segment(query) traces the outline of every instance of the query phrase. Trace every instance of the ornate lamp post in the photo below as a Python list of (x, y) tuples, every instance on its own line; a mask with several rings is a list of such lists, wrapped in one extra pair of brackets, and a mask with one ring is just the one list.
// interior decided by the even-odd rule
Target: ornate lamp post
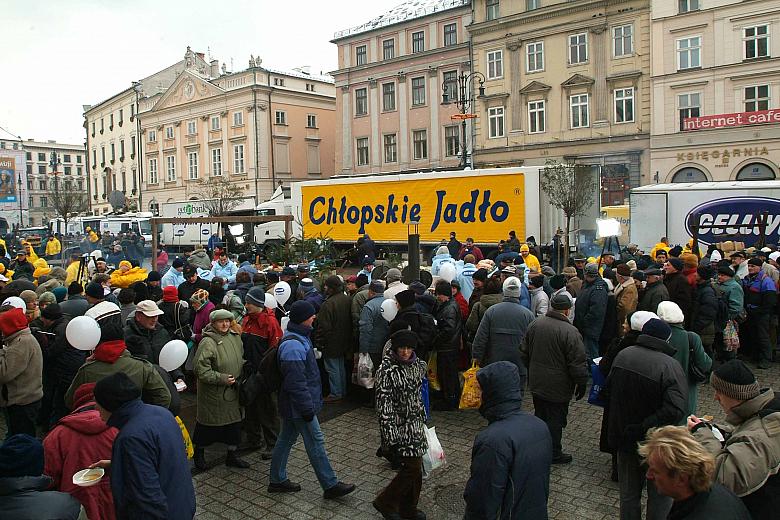
[[(460, 168), (464, 168), (468, 166), (466, 139), (466, 120), (476, 118), (477, 114), (473, 113), (476, 103), (476, 99), (483, 97), (485, 93), (484, 83), (486, 78), (482, 73), (478, 72), (467, 73), (463, 72), (457, 77), (455, 86), (450, 82), (445, 81), (442, 86), (442, 105), (448, 105), (453, 102), (460, 110), (460, 114), (452, 115), (452, 120), (461, 120), (462, 138), (461, 146), (462, 151)], [(473, 89), (475, 79), (479, 83), (477, 96), (473, 97)], [(456, 90), (454, 93), (449, 90)]]

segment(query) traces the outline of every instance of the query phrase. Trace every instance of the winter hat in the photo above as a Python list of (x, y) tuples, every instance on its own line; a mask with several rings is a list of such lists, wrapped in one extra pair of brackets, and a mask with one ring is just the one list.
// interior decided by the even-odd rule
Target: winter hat
[(554, 295), (550, 302), (551, 306), (554, 310), (564, 310), (572, 308), (572, 301), (568, 294), (569, 293), (560, 293), (555, 295)]
[(676, 246), (675, 246), (669, 250), (669, 256), (672, 257), (679, 257), (682, 253), (682, 247), (678, 245)]
[(546, 276), (551, 277), (555, 275), (556, 274), (552, 267), (545, 265), (544, 267), (543, 265), (541, 272)]
[(389, 269), (386, 275), (386, 282), (389, 284), (393, 282), (400, 281), (402, 276), (402, 274), (400, 270), (396, 268), (392, 268), (390, 269)]
[(637, 262), (634, 260), (630, 260), (626, 262), (626, 264), (629, 268), (632, 273), (638, 269)]
[(697, 272), (700, 277), (704, 280), (711, 280), (713, 277), (713, 269), (709, 266), (701, 266), (697, 268)]
[(719, 266), (717, 270), (717, 274), (722, 274), (730, 277), (734, 277), (735, 276), (735, 272), (734, 271), (731, 267), (727, 266)]
[(562, 273), (568, 280), (568, 278), (572, 278), (577, 276), (577, 272), (575, 267), (571, 266), (568, 266), (563, 269)]
[(76, 295), (80, 295), (84, 290), (83, 286), (78, 282), (76, 281), (72, 281), (67, 290), (68, 296)]
[(28, 327), (27, 319), (24, 310), (14, 307), (4, 312), (0, 313), (0, 330), (5, 338)]
[(295, 270), (291, 267), (289, 266), (285, 266), (282, 270), (280, 274), (283, 276), (295, 276), (296, 274)]
[(172, 264), (172, 268), (174, 269), (178, 269), (179, 268), (184, 267), (185, 264), (183, 259), (178, 257), (173, 260)]
[(733, 359), (717, 367), (712, 373), (710, 377), (710, 383), (715, 390), (727, 397), (737, 400), (744, 401), (752, 399), (758, 396), (761, 391), (759, 384), (754, 375), (746, 364), (742, 360)]
[(437, 255), (442, 255), (446, 254), (449, 255), (449, 251), (447, 247), (445, 246), (441, 246), (437, 249), (436, 254)]
[(197, 289), (190, 298), (190, 302), (196, 310), (200, 309), (208, 300), (209, 294), (207, 290), (201, 289)]
[(694, 254), (690, 253), (683, 253), (680, 258), (686, 268), (697, 268), (699, 261), (698, 257)]
[(35, 302), (38, 300), (38, 295), (33, 291), (29, 290), (25, 290), (20, 293), (19, 297), (23, 300), (28, 304)]
[(91, 402), (94, 402), (94, 392), (95, 382), (81, 384), (75, 391), (73, 397), (73, 404), (72, 408), (74, 411), (83, 406)]
[(774, 252), (769, 255), (769, 259), (773, 261), (777, 262), (780, 257), (780, 252)]
[(594, 263), (589, 263), (585, 266), (584, 270), (584, 274), (587, 276), (598, 276), (599, 272), (598, 264)]
[(379, 294), (380, 294), (384, 293), (385, 287), (385, 283), (381, 280), (374, 280), (370, 283), (369, 288), (369, 290), (374, 293)]
[(409, 286), (409, 289), (413, 291), (416, 295), (420, 296), (424, 294), (426, 292), (426, 288), (424, 284), (418, 280), (414, 280)]
[(406, 308), (411, 306), (415, 304), (415, 293), (412, 289), (408, 289), (403, 291), (396, 293), (395, 298), (401, 308)]
[(649, 320), (654, 319), (658, 319), (658, 316), (654, 313), (647, 311), (637, 311), (631, 314), (630, 321), (631, 329), (635, 331), (641, 332), (644, 326)]
[(748, 260), (748, 265), (756, 266), (761, 267), (763, 266), (763, 262), (758, 258), (752, 258)]
[(268, 271), (266, 274), (266, 278), (269, 284), (277, 283), (279, 280), (279, 273), (275, 271)]
[(488, 271), (483, 268), (479, 268), (481, 269), (477, 269), (473, 274), (471, 279), (481, 281), (483, 282), (487, 280), (488, 275)]
[[(41, 311), (41, 315), (48, 320), (56, 320), (64, 316), (58, 303), (54, 302), (56, 303), (51, 303), (45, 306), (45, 308)], [(43, 293), (46, 294), (53, 294), (51, 293)]]
[(711, 253), (710, 258), (711, 263), (716, 263), (722, 259), (722, 257), (721, 253), (717, 250), (716, 250)]
[(371, 257), (367, 255), (365, 255), (361, 262), (361, 267), (364, 267), (368, 265), (373, 265), (376, 261)]
[(644, 271), (638, 270), (632, 273), (632, 277), (634, 280), (641, 281), (646, 281), (646, 275)]
[(305, 294), (314, 290), (314, 281), (310, 278), (303, 278), (300, 282), (298, 286), (299, 291)]
[(530, 252), (529, 246), (526, 244), (522, 244), (519, 251), (522, 253), (523, 252)]
[(651, 336), (655, 338), (667, 341), (670, 339), (672, 332), (671, 327), (665, 322), (658, 318), (651, 318), (642, 328), (642, 334)]
[(504, 281), (502, 289), (504, 298), (505, 297), (520, 298), (521, 294), (521, 282), (517, 277), (511, 276)]
[(44, 452), (42, 443), (37, 439), (27, 434), (17, 434), (8, 438), (0, 447), (0, 478), (34, 477), (38, 477), (42, 475), (44, 470)]
[(402, 347), (411, 347), (412, 349), (416, 349), (419, 339), (416, 333), (408, 329), (401, 329), (391, 335), (390, 339), (391, 341), (391, 347), (394, 351)]
[(677, 271), (681, 271), (684, 269), (684, 265), (682, 261), (678, 258), (673, 257), (668, 259), (668, 263)]
[(51, 268), (50, 276), (59, 280), (63, 283), (67, 280), (67, 274), (66, 270), (58, 266), (56, 266)]
[(132, 264), (128, 261), (127, 260), (123, 260), (121, 261), (120, 261), (118, 266), (121, 270), (122, 267), (127, 267), (128, 269), (132, 268)]
[(630, 267), (626, 264), (621, 264), (617, 266), (616, 271), (618, 275), (625, 277), (630, 277), (631, 275), (631, 271)]
[(67, 295), (67, 289), (64, 287), (60, 286), (55, 288), (51, 291), (55, 296), (57, 303), (64, 301)]
[(155, 271), (151, 271), (150, 273), (149, 271), (146, 281), (148, 282), (159, 281), (161, 280), (161, 276), (159, 272)]
[(549, 284), (552, 289), (557, 290), (561, 289), (561, 288), (565, 287), (567, 280), (563, 274), (559, 274), (552, 276), (549, 280)]
[(657, 310), (657, 314), (659, 318), (668, 324), (680, 324), (684, 322), (684, 315), (677, 303), (670, 301), (663, 301), (659, 303)]
[(174, 303), (178, 301), (178, 290), (175, 286), (171, 285), (164, 288), (162, 292), (163, 294), (162, 301), (165, 302)]
[(233, 321), (234, 317), (233, 314), (229, 311), (225, 309), (218, 309), (210, 312), (209, 319), (210, 323), (213, 323), (215, 321), (228, 319)]
[(543, 287), (544, 283), (544, 276), (542, 275), (534, 275), (529, 278), (529, 285), (534, 288), (539, 288)]
[(336, 275), (332, 275), (325, 279), (324, 286), (332, 290), (337, 291), (342, 290), (343, 283), (340, 277)]
[(258, 286), (259, 287), (252, 287), (247, 293), (245, 297), (245, 302), (259, 307), (265, 307), (265, 293), (262, 288)]
[(55, 304), (57, 301), (56, 297), (53, 293), (49, 291), (45, 291), (38, 296), (38, 301), (39, 305), (42, 304), (47, 305), (51, 304)]
[(513, 266), (506, 266), (508, 267), (504, 267), (501, 271), (501, 274), (509, 276), (513, 276), (517, 274), (517, 269)]
[(90, 308), (85, 312), (85, 316), (91, 317), (97, 321), (101, 331), (101, 336), (100, 341), (103, 342), (124, 339), (124, 323), (122, 322), (120, 310), (118, 306), (112, 302), (104, 301)]
[(93, 282), (88, 284), (85, 290), (86, 295), (92, 297), (96, 299), (103, 299), (105, 295), (104, 294), (103, 285)]
[(290, 321), (295, 324), (300, 324), (307, 320), (316, 314), (316, 311), (314, 307), (310, 302), (303, 300), (298, 300), (292, 304), (289, 313)]
[(117, 372), (96, 382), (94, 390), (94, 394), (95, 400), (101, 407), (110, 412), (114, 412), (124, 404), (130, 401), (141, 398), (141, 389), (123, 372)]
[(452, 296), (452, 287), (451, 283), (445, 280), (441, 279), (436, 282), (434, 289), (434, 294), (436, 295)]

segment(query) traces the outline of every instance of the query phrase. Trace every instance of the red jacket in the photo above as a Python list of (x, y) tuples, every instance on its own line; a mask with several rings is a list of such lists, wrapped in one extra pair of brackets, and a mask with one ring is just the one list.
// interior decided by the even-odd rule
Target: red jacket
[(81, 487), (73, 484), (72, 476), (77, 472), (100, 460), (112, 458), (112, 446), (118, 430), (109, 426), (101, 419), (98, 411), (94, 409), (94, 402), (88, 402), (79, 407), (74, 405), (75, 411), (62, 418), (44, 439), (45, 466), (44, 473), (53, 478), (53, 489), (70, 494), (84, 506), (88, 518), (111, 520), (116, 519), (111, 488), (108, 472), (99, 483), (90, 487)]
[(465, 299), (461, 292), (458, 292), (454, 298), (461, 312), (463, 321), (467, 320), (470, 314), (468, 302)]

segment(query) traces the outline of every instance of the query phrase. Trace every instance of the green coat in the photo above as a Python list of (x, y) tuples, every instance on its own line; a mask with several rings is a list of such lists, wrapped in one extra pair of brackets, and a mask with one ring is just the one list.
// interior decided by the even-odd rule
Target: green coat
[(198, 379), (197, 398), (197, 422), (206, 426), (223, 426), (242, 421), (242, 411), (238, 401), (238, 393), (235, 386), (228, 386), (228, 375), (239, 378), (243, 365), (243, 346), (240, 336), (232, 330), (225, 334), (219, 333), (208, 324), (203, 331), (203, 337), (198, 346), (194, 361), (194, 370)]
[(679, 362), (682, 367), (688, 381), (688, 408), (682, 424), (686, 423), (688, 415), (696, 413), (696, 409), (698, 404), (698, 384), (690, 380), (689, 375), (689, 363), (691, 362), (689, 348), (689, 336), (693, 346), (694, 356), (694, 363), (702, 372), (709, 373), (712, 363), (711, 359), (704, 350), (700, 336), (693, 332), (686, 331), (681, 324), (670, 324), (672, 331), (672, 335), (669, 343), (676, 351), (673, 357)]

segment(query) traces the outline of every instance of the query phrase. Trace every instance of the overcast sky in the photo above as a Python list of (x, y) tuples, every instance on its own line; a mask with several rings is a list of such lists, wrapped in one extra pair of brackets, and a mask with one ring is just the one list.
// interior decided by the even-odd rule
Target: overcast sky
[(230, 67), (232, 57), (234, 70), (246, 69), (250, 53), (261, 57), (266, 67), (285, 69), (309, 64), (314, 72), (336, 70), (336, 46), (329, 43), (335, 31), (361, 24), (403, 2), (399, 0), (289, 0), (278, 2), (267, 0), (167, 0), (135, 0), (131, 2), (115, 0), (4, 0), (0, 4), (0, 50), (4, 78), (0, 83), (0, 126), (21, 137), (80, 144), (84, 141), (82, 105), (96, 104), (130, 86), (131, 81), (150, 75), (182, 59), (188, 44), (196, 51), (207, 53)]

